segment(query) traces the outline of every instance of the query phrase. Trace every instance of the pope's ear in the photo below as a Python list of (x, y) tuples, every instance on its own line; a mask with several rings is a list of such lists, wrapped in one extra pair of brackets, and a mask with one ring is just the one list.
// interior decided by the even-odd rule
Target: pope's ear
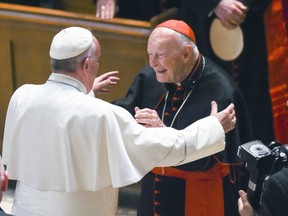
[(83, 69), (88, 69), (88, 64), (90, 60), (88, 57), (84, 59), (81, 66), (82, 66)]

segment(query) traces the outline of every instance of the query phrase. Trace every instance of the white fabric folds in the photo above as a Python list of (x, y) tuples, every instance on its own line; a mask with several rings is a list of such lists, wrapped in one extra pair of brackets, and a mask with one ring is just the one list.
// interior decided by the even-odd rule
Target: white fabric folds
[(225, 136), (222, 126), (215, 117), (209, 117), (197, 122), (183, 130), (179, 131), (172, 128), (146, 128), (138, 124), (126, 110), (85, 94), (86, 89), (81, 87), (78, 82), (67, 76), (52, 74), (44, 85), (24, 85), (15, 91), (11, 99), (7, 113), (4, 136), (3, 161), (7, 166), (10, 179), (15, 179), (28, 186), (38, 190), (67, 192), (86, 191), (98, 191), (105, 188), (112, 187), (116, 188), (137, 182), (148, 172), (156, 166), (170, 166), (193, 161), (224, 150), (225, 144)]

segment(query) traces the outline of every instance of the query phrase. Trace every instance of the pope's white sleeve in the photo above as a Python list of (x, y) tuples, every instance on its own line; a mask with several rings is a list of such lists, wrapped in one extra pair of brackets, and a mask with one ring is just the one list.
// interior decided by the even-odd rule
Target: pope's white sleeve
[[(216, 118), (212, 116), (209, 116), (194, 123), (182, 130), (178, 135), (177, 140), (174, 146), (164, 160), (160, 162), (157, 166), (166, 166), (179, 165), (197, 160), (219, 152), (224, 150), (225, 146), (225, 133), (222, 126)], [(179, 162), (179, 154), (183, 154), (183, 159)], [(183, 147), (183, 143), (185, 143), (184, 150)], [(178, 157), (178, 162), (176, 161)]]
[(96, 98), (96, 96), (93, 90), (92, 90), (86, 95)]

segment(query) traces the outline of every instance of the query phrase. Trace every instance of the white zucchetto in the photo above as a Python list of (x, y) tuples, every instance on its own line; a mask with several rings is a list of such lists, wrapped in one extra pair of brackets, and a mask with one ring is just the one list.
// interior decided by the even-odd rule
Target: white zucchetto
[(84, 28), (78, 27), (69, 27), (67, 28), (62, 30), (54, 36), (50, 48), (50, 57), (54, 59), (60, 60), (67, 59), (78, 56), (79, 55), (88, 49), (91, 45), (93, 41), (93, 37), (92, 33), (88, 30)]

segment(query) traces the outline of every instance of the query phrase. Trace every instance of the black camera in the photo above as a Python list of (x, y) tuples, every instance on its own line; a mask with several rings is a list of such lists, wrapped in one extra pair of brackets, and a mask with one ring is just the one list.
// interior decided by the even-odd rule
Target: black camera
[(247, 197), (249, 202), (254, 209), (258, 209), (261, 201), (261, 197), (262, 191), (265, 185), (265, 182), (270, 176), (284, 168), (288, 167), (288, 150), (287, 145), (283, 145), (279, 143), (274, 141), (266, 146), (260, 140), (256, 140), (244, 144), (239, 146), (237, 154), (240, 159), (244, 162), (250, 176), (247, 191)]

